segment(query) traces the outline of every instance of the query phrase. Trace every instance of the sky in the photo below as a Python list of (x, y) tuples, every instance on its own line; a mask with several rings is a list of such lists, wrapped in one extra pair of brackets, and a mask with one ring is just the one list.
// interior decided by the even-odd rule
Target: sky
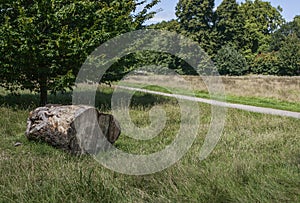
[[(158, 13), (157, 13), (155, 17), (147, 22), (147, 24), (150, 24), (160, 22), (164, 20), (167, 21), (176, 18), (175, 13), (175, 9), (176, 5), (178, 2), (178, 0), (161, 0), (161, 2), (153, 9), (156, 10), (163, 10)], [(298, 0), (265, 0), (271, 2), (272, 6), (276, 7), (279, 6), (284, 9), (283, 10), (282, 15), (288, 22), (293, 20), (293, 19), (296, 15), (300, 15), (300, 1)], [(221, 0), (215, 0), (216, 7), (217, 6), (223, 1)], [(238, 2), (243, 2), (242, 0), (238, 0)]]

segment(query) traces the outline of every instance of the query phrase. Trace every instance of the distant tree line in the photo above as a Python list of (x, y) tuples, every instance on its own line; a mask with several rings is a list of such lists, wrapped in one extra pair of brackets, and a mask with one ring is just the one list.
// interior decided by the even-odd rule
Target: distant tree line
[(292, 22), (286, 22), (281, 14), (282, 10), (280, 7), (275, 8), (268, 2), (257, 0), (252, 1), (248, 0), (240, 4), (235, 0), (223, 0), (221, 4), (214, 11), (215, 5), (214, 0), (179, 0), (176, 9), (176, 14), (177, 18), (168, 22), (163, 22), (149, 26), (150, 28), (163, 29), (171, 31), (175, 31), (189, 37), (198, 42), (215, 63), (221, 75), (229, 75), (259, 74), (272, 75), (288, 75), (286, 76), (300, 75), (300, 16), (296, 16)]

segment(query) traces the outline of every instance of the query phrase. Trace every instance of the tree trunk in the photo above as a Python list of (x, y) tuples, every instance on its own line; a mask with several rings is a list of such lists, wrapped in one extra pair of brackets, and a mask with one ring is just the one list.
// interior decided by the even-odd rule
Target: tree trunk
[(40, 107), (31, 112), (27, 121), (26, 137), (30, 140), (40, 141), (45, 142), (53, 146), (75, 154), (83, 154), (88, 153), (96, 155), (101, 151), (109, 149), (114, 142), (118, 139), (121, 131), (118, 123), (112, 115), (100, 113), (97, 109), (89, 106), (80, 105), (60, 106), (50, 104), (43, 107)]
[(47, 98), (48, 100), (47, 95), (48, 97), (47, 90), (48, 92), (47, 83), (47, 78), (45, 77), (46, 78), (42, 78), (40, 82), (40, 106), (42, 106), (46, 105), (48, 101)]

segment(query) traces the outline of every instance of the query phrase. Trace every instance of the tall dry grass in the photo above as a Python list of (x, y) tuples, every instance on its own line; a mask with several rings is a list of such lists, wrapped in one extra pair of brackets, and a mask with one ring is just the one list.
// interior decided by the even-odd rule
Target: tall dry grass
[[(260, 76), (252, 75), (250, 76), (241, 76), (237, 77), (229, 76), (220, 76), (224, 85), (225, 89), (225, 94), (227, 95), (243, 97), (252, 97), (267, 98), (279, 100), (289, 102), (300, 102), (300, 77), (289, 77), (267, 76)], [(160, 84), (166, 87), (181, 88), (183, 80), (177, 77), (169, 76), (132, 76), (127, 78), (126, 82), (137, 84)], [(191, 83), (189, 90), (191, 89), (199, 91), (208, 91), (202, 77), (198, 76), (183, 76), (184, 79)]]
[[(234, 77), (222, 76), (222, 80), (225, 87), (226, 94), (230, 95), (248, 97), (257, 97), (272, 98), (284, 101), (293, 102), (300, 102), (300, 77), (289, 77), (267, 76), (250, 76)], [(190, 81), (197, 89), (202, 90), (207, 90), (201, 78), (193, 76), (186, 76), (185, 78)]]

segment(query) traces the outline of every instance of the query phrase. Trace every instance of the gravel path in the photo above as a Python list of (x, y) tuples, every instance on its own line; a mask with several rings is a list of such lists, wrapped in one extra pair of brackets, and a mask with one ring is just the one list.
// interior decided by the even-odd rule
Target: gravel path
[(124, 89), (132, 91), (135, 91), (147, 93), (169, 97), (186, 100), (199, 102), (214, 105), (230, 108), (243, 110), (251, 112), (266, 114), (295, 118), (300, 119), (300, 113), (298, 112), (294, 112), (288, 111), (269, 108), (259, 107), (247, 105), (230, 103), (217, 101), (215, 100), (205, 99), (201, 98), (182, 95), (175, 94), (171, 94), (154, 91), (137, 88), (122, 86), (118, 86), (118, 88)]

